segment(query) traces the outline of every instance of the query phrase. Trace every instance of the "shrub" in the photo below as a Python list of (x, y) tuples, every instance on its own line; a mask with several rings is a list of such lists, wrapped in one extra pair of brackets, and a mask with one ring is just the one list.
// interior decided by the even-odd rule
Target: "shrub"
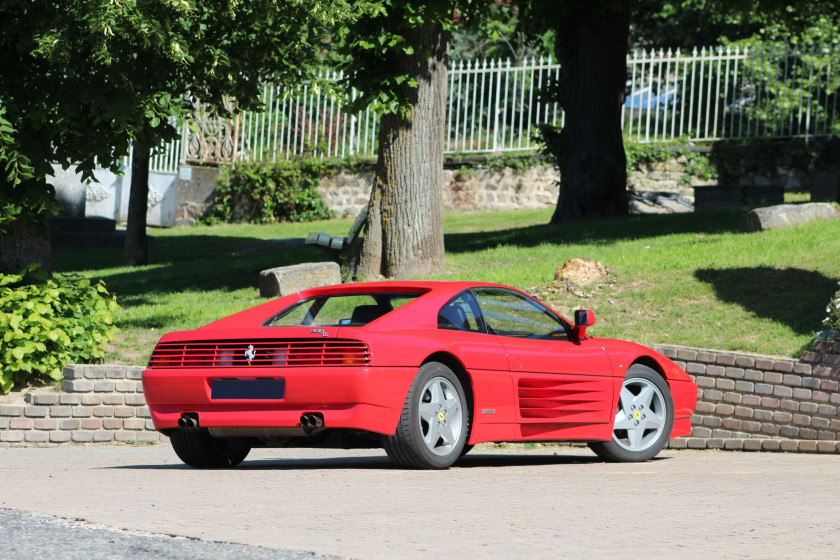
[(104, 345), (114, 338), (117, 329), (113, 324), (113, 315), (119, 308), (114, 297), (109, 295), (102, 281), (92, 286), (89, 279), (77, 276), (64, 276), (47, 279), (44, 272), (34, 265), (21, 274), (0, 274), (0, 369), (0, 389), (6, 394), (16, 385), (22, 385), (32, 376), (44, 376), (57, 381), (61, 380), (63, 367), (71, 363), (88, 363), (102, 359), (105, 351)]
[(826, 316), (823, 322), (824, 330), (817, 333), (816, 338), (819, 340), (840, 340), (840, 290), (838, 290), (830, 301), (826, 309)]
[(681, 181), (685, 186), (690, 186), (694, 177), (706, 180), (714, 178), (717, 172), (712, 165), (709, 157), (706, 153), (692, 151), (682, 142), (672, 142), (645, 144), (625, 140), (625, 150), (628, 174), (634, 171), (645, 171), (645, 166), (660, 162), (664, 162), (677, 159), (681, 157), (685, 158), (684, 171)]
[(332, 218), (332, 212), (315, 190), (320, 183), (321, 177), (331, 172), (329, 164), (321, 160), (296, 158), (284, 162), (270, 163), (259, 162), (238, 165), (234, 168), (224, 168), (220, 176), (209, 221), (265, 223), (273, 223), (283, 221), (298, 222)]

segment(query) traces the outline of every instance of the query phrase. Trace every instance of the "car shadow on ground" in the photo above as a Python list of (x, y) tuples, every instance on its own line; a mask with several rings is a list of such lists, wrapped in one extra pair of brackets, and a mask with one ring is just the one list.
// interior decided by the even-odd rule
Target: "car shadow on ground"
[[(270, 470), (279, 471), (302, 470), (404, 470), (383, 456), (367, 456), (365, 457), (328, 457), (313, 459), (295, 458), (291, 459), (277, 458), (264, 458), (246, 461), (234, 468), (239, 471), (255, 471)], [(586, 456), (553, 452), (542, 454), (503, 454), (478, 452), (461, 458), (452, 468), (489, 468), (512, 467), (554, 466), (603, 463), (602, 459), (594, 455)], [(102, 467), (107, 470), (182, 470), (192, 468), (180, 463), (125, 465)], [(668, 457), (657, 457), (650, 461), (668, 460)]]

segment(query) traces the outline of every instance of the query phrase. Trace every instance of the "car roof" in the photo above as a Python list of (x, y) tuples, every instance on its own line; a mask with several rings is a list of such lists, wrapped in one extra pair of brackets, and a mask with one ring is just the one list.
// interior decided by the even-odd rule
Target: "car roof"
[(411, 292), (424, 293), (433, 292), (454, 294), (473, 287), (491, 287), (510, 288), (503, 285), (494, 283), (463, 281), (382, 281), (377, 282), (349, 283), (308, 289), (295, 294), (302, 298), (315, 297), (325, 295), (353, 294), (358, 293)]
[[(320, 296), (385, 293), (416, 293), (423, 296), (422, 299), (433, 306), (442, 305), (449, 299), (464, 290), (479, 287), (492, 287), (510, 289), (522, 293), (515, 288), (494, 283), (461, 281), (383, 281), (379, 282), (351, 283), (312, 288), (282, 297), (233, 314), (203, 326), (199, 329), (215, 329), (248, 325), (262, 325), (272, 316), (303, 300)], [(429, 316), (429, 324), (437, 320)]]

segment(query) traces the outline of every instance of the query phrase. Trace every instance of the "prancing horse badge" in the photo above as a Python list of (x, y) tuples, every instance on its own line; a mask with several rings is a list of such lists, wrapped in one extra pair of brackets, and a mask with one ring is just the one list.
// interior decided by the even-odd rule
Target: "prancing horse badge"
[(256, 352), (253, 345), (249, 345), (247, 350), (244, 353), (248, 361), (249, 366), (256, 355)]

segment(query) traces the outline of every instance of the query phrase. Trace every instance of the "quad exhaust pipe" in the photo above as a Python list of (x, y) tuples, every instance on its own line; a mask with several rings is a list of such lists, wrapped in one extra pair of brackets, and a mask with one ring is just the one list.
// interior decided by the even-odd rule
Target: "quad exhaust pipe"
[[(323, 414), (319, 413), (305, 413), (300, 418), (300, 424), (303, 429), (309, 431), (324, 427), (324, 421)], [(184, 413), (178, 420), (178, 425), (181, 430), (194, 431), (200, 429), (198, 415), (194, 413)]]
[(306, 430), (312, 430), (320, 428), (324, 426), (324, 419), (322, 413), (306, 413), (301, 416), (300, 421), (301, 426)]
[(199, 429), (199, 423), (197, 414), (193, 413), (185, 413), (178, 419), (178, 424), (179, 428), (190, 431), (193, 431)]

